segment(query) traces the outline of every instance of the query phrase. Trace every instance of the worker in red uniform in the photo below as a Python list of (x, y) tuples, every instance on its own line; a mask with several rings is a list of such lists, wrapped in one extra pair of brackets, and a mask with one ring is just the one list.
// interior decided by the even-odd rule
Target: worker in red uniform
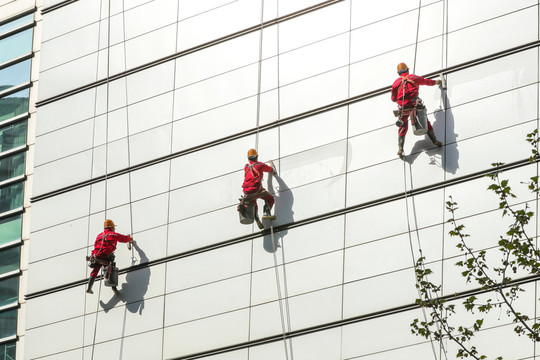
[[(397, 65), (397, 71), (400, 77), (393, 82), (391, 93), (391, 100), (397, 103), (400, 110), (424, 107), (420, 98), (418, 97), (420, 85), (428, 85), (426, 86), (440, 85), (442, 81), (427, 79), (413, 74), (409, 74), (409, 68), (404, 62)], [(395, 124), (399, 126), (398, 151), (397, 156), (403, 157), (403, 149), (405, 138), (408, 128), (408, 119), (411, 111), (401, 111), (399, 119)], [(432, 126), (428, 119), (428, 135), (432, 142), (438, 147), (443, 145), (438, 141), (434, 133)]]
[[(274, 168), (258, 161), (258, 152), (254, 149), (250, 149), (248, 152), (248, 157), (249, 163), (246, 164), (244, 169), (245, 175), (244, 182), (242, 186), (244, 194), (249, 196), (255, 205), (255, 211), (257, 215), (257, 199), (260, 198), (266, 202), (263, 209), (263, 219), (267, 219), (274, 220), (276, 217), (271, 215), (271, 209), (274, 203), (274, 198), (268, 191), (263, 188), (262, 183), (264, 172), (274, 173)], [(257, 216), (256, 218), (259, 228), (263, 227)]]
[[(118, 242), (129, 243), (133, 241), (133, 238), (129, 235), (123, 235), (115, 232), (115, 223), (111, 220), (105, 220), (104, 225), (104, 231), (97, 236), (95, 241), (94, 248), (91, 254), (93, 258), (109, 262), (113, 262), (115, 258), (114, 252)], [(94, 263), (92, 266), (93, 268), (90, 275), (86, 292), (93, 295), (92, 287), (94, 282), (97, 277), (100, 270), (103, 265), (99, 263)], [(119, 293), (115, 285), (111, 288), (116, 294)]]

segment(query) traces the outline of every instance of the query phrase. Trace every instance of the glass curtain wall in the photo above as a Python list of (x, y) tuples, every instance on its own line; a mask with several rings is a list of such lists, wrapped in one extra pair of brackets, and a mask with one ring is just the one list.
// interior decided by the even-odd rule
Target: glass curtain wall
[(17, 334), (18, 305), (20, 277), (20, 263), (22, 228), (22, 217), (24, 192), (27, 128), (29, 105), (34, 13), (0, 23), (0, 360), (15, 359)]

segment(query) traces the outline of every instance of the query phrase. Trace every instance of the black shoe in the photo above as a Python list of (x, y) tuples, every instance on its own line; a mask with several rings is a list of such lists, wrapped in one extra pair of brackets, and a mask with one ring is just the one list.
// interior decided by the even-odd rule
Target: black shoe
[(90, 277), (88, 281), (88, 285), (87, 288), (86, 293), (91, 294), (93, 294), (92, 287), (94, 283), (95, 279), (96, 278)]
[(263, 210), (263, 219), (274, 220), (276, 219), (276, 217), (272, 215), (271, 215), (269, 206), (265, 204)]

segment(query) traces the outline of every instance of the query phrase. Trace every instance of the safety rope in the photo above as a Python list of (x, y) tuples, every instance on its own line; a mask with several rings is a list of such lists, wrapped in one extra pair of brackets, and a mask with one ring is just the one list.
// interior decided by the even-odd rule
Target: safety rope
[[(275, 275), (277, 288), (278, 297), (278, 301), (280, 313), (282, 330), (282, 336), (283, 340), (286, 359), (287, 360), (289, 359), (287, 344), (286, 332), (285, 323), (285, 318), (283, 306), (284, 298), (283, 300), (281, 289), (281, 283), (279, 278), (279, 274), (277, 256), (277, 252), (273, 229), (272, 220), (270, 220), (270, 231), (272, 244), (272, 248), (274, 264)], [(283, 274), (285, 274), (285, 269), (284, 256), (283, 259)], [(291, 350), (292, 353), (292, 347)]]
[[(264, 16), (264, 0), (261, 0), (260, 25), (258, 64), (258, 77), (256, 107), (256, 130), (255, 149), (258, 153), (259, 148), (260, 126), (261, 99), (262, 77), (263, 46)], [(283, 302), (287, 302), (287, 299), (283, 299), (281, 289), (281, 283), (279, 277), (279, 271), (276, 250), (275, 239), (273, 229), (272, 220), (270, 220), (270, 228), (274, 266), (278, 296), (278, 301), (280, 312), (282, 335), (286, 360), (289, 360), (289, 352), (287, 347), (287, 343), (285, 319), (285, 314)], [(279, 24), (277, 24), (278, 28), (277, 36), (278, 48), (278, 97), (278, 120), (279, 118), (279, 110), (280, 106), (279, 93)], [(278, 129), (278, 160), (279, 156), (279, 127)], [(276, 9), (279, 15), (279, 6), (277, 1), (276, 3)], [(285, 275), (285, 268), (283, 263), (283, 272)], [(290, 350), (292, 357), (292, 344)]]
[[(97, 297), (98, 301), (96, 304), (96, 312), (95, 310), (96, 315), (94, 327), (93, 332), (93, 339), (92, 344), (91, 359), (93, 360), (94, 358), (94, 352), (96, 340), (97, 328), (99, 312), (99, 301), (101, 293), (102, 283), (104, 281), (103, 270), (103, 266), (101, 266), (101, 274), (95, 279), (100, 281), (99, 282), (99, 286), (98, 295)], [(84, 350), (83, 352), (83, 358), (84, 356)]]
[[(445, 40), (442, 45), (442, 51), (441, 68), (445, 68), (445, 63), (448, 63), (448, 58), (446, 58), (446, 62), (444, 60), (444, 56), (448, 57), (448, 0), (443, 0), (443, 26), (442, 30), (445, 35)], [(441, 107), (444, 111), (444, 123), (446, 123), (446, 117), (447, 97), (442, 95), (446, 95), (445, 91), (441, 86), (441, 97), (440, 101)], [(444, 235), (446, 231), (445, 224), (444, 222), (442, 227), (441, 242), (442, 243), (441, 250), (441, 259), (444, 259), (445, 253), (444, 254), (445, 245), (444, 243), (445, 237)], [(444, 284), (442, 280), (444, 277), (444, 264), (441, 267), (441, 293), (444, 293)], [(440, 353), (442, 353), (448, 360), (447, 355), (443, 341), (441, 340)], [(443, 188), (443, 201), (442, 208), (444, 212), (446, 209), (445, 205), (446, 193), (446, 187)], [(441, 162), (441, 166), (446, 166), (446, 155)], [(443, 172), (444, 176), (445, 182), (447, 178), (447, 171)], [(447, 130), (445, 125), (445, 144), (447, 137)], [(446, 50), (445, 52), (444, 46), (446, 46)], [(445, 74), (440, 74), (443, 76)]]
[[(410, 248), (412, 261), (413, 265), (413, 269), (416, 269), (416, 263), (415, 259), (413, 242), (412, 238), (409, 213), (409, 208), (408, 201), (409, 203), (408, 192), (406, 182), (406, 163), (407, 162), (403, 161), (404, 167), (404, 185), (405, 189), (404, 193), (405, 197), (406, 213), (407, 224), (408, 230), (408, 235)], [(413, 211), (415, 215), (415, 229), (417, 240), (419, 256), (423, 258), (423, 254), (419, 235), (418, 224), (416, 218), (416, 210), (414, 198), (411, 198)], [(418, 299), (422, 297), (420, 290), (420, 284), (416, 275), (416, 270), (415, 273), (415, 279), (417, 286)], [(432, 349), (435, 359), (437, 359), (436, 349), (432, 338), (430, 335), (430, 341)], [(427, 316), (426, 311), (424, 307), (421, 307), (424, 319), (427, 323)], [(440, 343), (446, 358), (446, 351), (444, 351), (444, 346), (442, 342)], [(432, 299), (432, 295), (429, 291), (427, 295), (429, 299)], [(412, 165), (408, 165), (410, 166), (411, 180), (412, 182)], [(426, 270), (422, 264), (423, 269), (421, 270)]]
[[(406, 166), (406, 161), (403, 161), (404, 196), (405, 197), (406, 213), (408, 235), (411, 254), (414, 271), (416, 268), (416, 262), (414, 253), (414, 249), (411, 231), (409, 212), (407, 183)], [(412, 73), (416, 73), (415, 66), (416, 68), (417, 53), (419, 38), (419, 34), (422, 0), (419, 0), (418, 11), (416, 35), (414, 54), (413, 69)], [(415, 215), (415, 226), (419, 253), (421, 258), (423, 256), (420, 240), (418, 226)], [(430, 335), (429, 339), (435, 360), (437, 360), (437, 354), (432, 336)], [(417, 285), (418, 298), (422, 297), (420, 290), (420, 286), (415, 270), (415, 281)], [(427, 322), (426, 308), (421, 307), (424, 319)], [(416, 211), (414, 199), (412, 199), (413, 211), (416, 215)], [(444, 346), (442, 342), (439, 343), (442, 349), (446, 357), (446, 351), (444, 351)], [(411, 181), (411, 187), (412, 185), (412, 164), (410, 165)], [(431, 295), (428, 291), (428, 297), (431, 298)]]
[[(126, 75), (125, 80), (125, 88), (126, 110), (126, 121), (127, 143), (127, 149), (128, 167), (131, 167), (130, 150), (130, 143), (129, 120), (129, 109), (128, 86), (128, 78)], [(125, 24), (126, 24), (125, 15), (125, 0), (122, 0), (122, 13), (123, 35), (124, 70), (127, 71), (127, 48), (126, 44), (127, 42)], [(129, 203), (130, 225), (130, 231), (129, 235), (133, 236), (133, 219), (132, 196), (132, 189), (131, 170), (128, 173), (128, 183)], [(131, 250), (131, 265), (134, 265), (136, 261), (134, 254), (134, 250), (132, 245), (128, 242), (128, 249)]]
[(263, 48), (264, 12), (264, 0), (261, 0), (260, 24), (259, 37), (259, 43), (258, 66), (258, 81), (257, 85), (256, 108), (256, 130), (255, 149), (258, 153), (259, 136), (260, 130), (260, 106), (261, 100), (260, 102), (262, 83), (262, 62)]
[[(278, 296), (285, 305), (285, 309), (287, 316), (286, 320), (282, 310), (284, 306), (280, 303), (281, 318), (282, 324), (282, 329), (285, 329), (285, 321), (287, 321), (287, 330), (291, 332), (291, 325), (289, 307), (289, 298), (287, 288), (287, 281), (285, 263), (285, 254), (284, 243), (281, 244), (281, 249), (283, 264), (283, 270), (284, 296), (283, 298), (280, 289), (279, 276), (277, 278)], [(281, 117), (281, 96), (280, 91), (281, 87), (280, 82), (280, 23), (276, 23), (276, 27), (277, 63), (277, 122)], [(274, 238), (273, 225), (271, 220), (270, 222), (271, 238), (273, 248), (275, 272), (277, 277), (278, 276), (277, 265), (276, 243)], [(281, 165), (281, 127), (278, 127), (278, 164)], [(288, 360), (288, 357), (285, 331), (284, 330), (283, 335), (286, 358)], [(292, 339), (289, 339), (289, 351), (292, 360), (293, 357), (293, 352)], [(279, 0), (276, 3), (276, 13), (279, 17)], [(285, 189), (279, 189), (279, 191), (283, 191)]]
[[(107, 24), (107, 61), (106, 84), (106, 101), (105, 124), (105, 156), (104, 191), (104, 209), (105, 221), (107, 218), (108, 169), (108, 125), (110, 80), (110, 57), (111, 27), (110, 21), (111, 13), (111, 0), (108, 1)], [(103, 278), (103, 267), (101, 267), (101, 274), (95, 279), (99, 281), (98, 301), (96, 304), (96, 315), (93, 333), (92, 349), (91, 354), (91, 359), (94, 360), (94, 352), (97, 329), (99, 310), (99, 302)], [(96, 94), (94, 112), (94, 119), (96, 115), (98, 87), (96, 89)], [(101, 22), (100, 20), (99, 29), (99, 34), (101, 31)], [(99, 58), (99, 42), (98, 44), (98, 60)], [(89, 235), (91, 234), (90, 229), (90, 220), (89, 223)], [(96, 69), (96, 76), (97, 76), (99, 67)], [(101, 13), (101, 5), (100, 3), (100, 15)], [(86, 295), (85, 297), (85, 305), (86, 303)], [(83, 352), (83, 359), (84, 357), (84, 350)], [(99, 60), (97, 65), (99, 66)]]

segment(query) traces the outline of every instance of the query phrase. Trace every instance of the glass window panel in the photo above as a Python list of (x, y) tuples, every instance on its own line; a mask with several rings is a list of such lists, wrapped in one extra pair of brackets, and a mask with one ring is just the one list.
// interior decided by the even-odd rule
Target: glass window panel
[(0, 70), (0, 91), (10, 88), (17, 85), (21, 84), (30, 80), (31, 61), (30, 59), (15, 64), (4, 69)]
[(0, 128), (0, 152), (7, 151), (16, 147), (21, 146), (26, 144), (27, 126), (26, 120), (19, 122), (7, 125), (7, 126)]
[[(15, 359), (16, 342), (12, 342), (11, 343), (1, 344), (0, 345), (0, 358), (3, 360), (10, 360)], [(2, 355), (3, 357), (2, 359), (1, 357)]]
[(0, 34), (4, 33), (24, 24), (31, 23), (29, 22), (33, 21), (34, 14), (29, 14), (0, 26)]
[(166, 27), (135, 38), (126, 42), (126, 65), (128, 69), (136, 67), (155, 60), (175, 53), (175, 43), (170, 41), (170, 39), (174, 39), (176, 35), (176, 24), (171, 25)]
[(100, 24), (94, 23), (45, 42), (41, 44), (40, 67), (40, 71), (44, 71), (51, 68), (85, 56), (98, 50), (98, 39)]
[(14, 177), (19, 176), (24, 174), (25, 158), (25, 153), (20, 153), (1, 159), (0, 160), (0, 182)]
[(448, 31), (451, 32), (471, 25), (480, 23), (503, 15), (508, 14), (520, 9), (531, 6), (536, 6), (537, 2), (534, 0), (518, 0), (508, 1), (500, 0), (496, 1), (490, 0), (477, 0), (473, 2), (464, 0), (448, 1)]
[(3, 63), (7, 61), (17, 57), (32, 52), (32, 43), (33, 29), (29, 29), (24, 31), (17, 33), (4, 39), (0, 40), (0, 63)]
[[(362, 27), (351, 32), (351, 62), (355, 62), (371, 58), (408, 45), (414, 44), (417, 33), (417, 27), (410, 24), (416, 24), (418, 17), (418, 12), (410, 12), (364, 27)], [(399, 29), (399, 36), (395, 36), (394, 32), (386, 31), (389, 29)]]
[(17, 309), (5, 311), (0, 313), (0, 339), (3, 338), (12, 336), (16, 335), (17, 321)]
[[(0, 307), (17, 302), (18, 298), (19, 282), (19, 276), (15, 276), (10, 278), (0, 281)], [(0, 353), (0, 360), (2, 358)]]
[[(485, 22), (480, 23), (455, 32), (449, 33), (448, 40), (448, 66), (465, 62), (470, 60), (537, 40), (538, 18), (538, 13), (536, 7), (531, 7)], [(481, 46), (476, 46), (472, 44), (484, 44)]]
[(19, 269), (20, 257), (20, 248), (21, 247), (17, 246), (6, 249), (0, 251), (0, 274), (2, 274), (17, 270)]
[[(327, 7), (309, 13), (279, 24), (279, 49), (281, 54), (291, 50), (328, 38), (335, 35), (345, 33), (350, 30), (350, 4), (347, 2), (340, 2)], [(281, 1), (280, 2), (280, 13), (281, 11)]]
[[(178, 23), (178, 34), (177, 39), (178, 47), (178, 51), (188, 49), (197, 45), (205, 43), (221, 37), (226, 34), (231, 34), (238, 31), (260, 23), (260, 2), (249, 0), (240, 0), (238, 1), (233, 1), (228, 4), (183, 20)], [(184, 7), (181, 3), (178, 11), (183, 12)], [(325, 24), (327, 23), (329, 18), (327, 18)], [(214, 25), (209, 27), (208, 24)]]
[[(40, 88), (38, 96), (40, 100), (46, 99), (57, 94), (94, 82), (96, 79), (97, 73), (100, 68), (102, 72), (105, 66), (102, 65), (99, 69), (96, 66), (98, 59), (98, 53), (96, 52), (54, 68), (40, 72)], [(100, 54), (100, 60), (104, 55)], [(65, 74), (71, 74), (66, 77)]]
[[(319, 107), (325, 104), (330, 104), (339, 101), (348, 97), (349, 83), (349, 72), (347, 68), (341, 68), (305, 80), (282, 87), (280, 93), (281, 117), (283, 118), (307, 111), (311, 109)], [(298, 94), (303, 94), (299, 98)]]
[[(344, 34), (312, 44), (286, 53), (280, 56), (279, 63), (279, 79), (281, 85), (285, 85), (323, 73), (347, 65), (349, 61), (349, 33)], [(310, 61), (305, 61), (305, 59), (313, 59)], [(364, 48), (364, 53), (368, 52)]]
[(30, 89), (28, 88), (13, 94), (0, 98), (0, 121), (8, 119), (24, 113), (28, 112), (29, 104), (29, 95)]
[[(59, 8), (54, 11), (44, 14), (43, 18), (42, 35), (42, 41), (44, 42), (56, 37), (74, 30), (96, 22), (100, 19), (101, 1), (91, 1), (86, 0), (82, 1), (76, 1), (69, 4), (69, 6), (64, 6)], [(44, 7), (51, 6), (55, 3), (59, 3), (64, 1), (58, 0), (55, 1), (51, 0), (45, 2)], [(117, 2), (112, 1), (111, 4), (112, 5)], [(104, 16), (106, 16), (106, 12), (104, 12)]]
[[(92, 154), (92, 150), (87, 150), (34, 168), (34, 179), (37, 179), (33, 188), (33, 195), (41, 194), (81, 182), (89, 179), (91, 175)], [(121, 154), (110, 150), (109, 165), (114, 154)], [(103, 157), (103, 166), (106, 163)], [(67, 173), (65, 169), (71, 169)], [(62, 177), (57, 175), (62, 173)]]
[(22, 182), (0, 188), (0, 213), (3, 212), (12, 210), (19, 207), (23, 206), (24, 183)]
[(179, 19), (182, 20), (210, 11), (228, 4), (231, 0), (213, 0), (197, 1), (183, 0), (179, 0)]
[(0, 220), (0, 245), (8, 243), (12, 241), (18, 240), (21, 238), (22, 220), (22, 215), (16, 215), (16, 216), (5, 218)]
[[(125, 12), (125, 35), (127, 39), (130, 39), (142, 35), (171, 24), (176, 23), (177, 19), (178, 0), (157, 0), (148, 2), (145, 4)], [(152, 14), (152, 16), (147, 15)]]
[[(259, 41), (261, 36), (259, 32), (255, 32), (200, 50), (177, 59), (175, 83), (175, 88), (177, 88), (233, 70), (254, 62), (258, 61)], [(267, 47), (266, 43), (269, 37), (263, 37), (263, 44)], [(277, 36), (273, 33), (273, 37)], [(271, 53), (274, 55), (275, 51)]]

